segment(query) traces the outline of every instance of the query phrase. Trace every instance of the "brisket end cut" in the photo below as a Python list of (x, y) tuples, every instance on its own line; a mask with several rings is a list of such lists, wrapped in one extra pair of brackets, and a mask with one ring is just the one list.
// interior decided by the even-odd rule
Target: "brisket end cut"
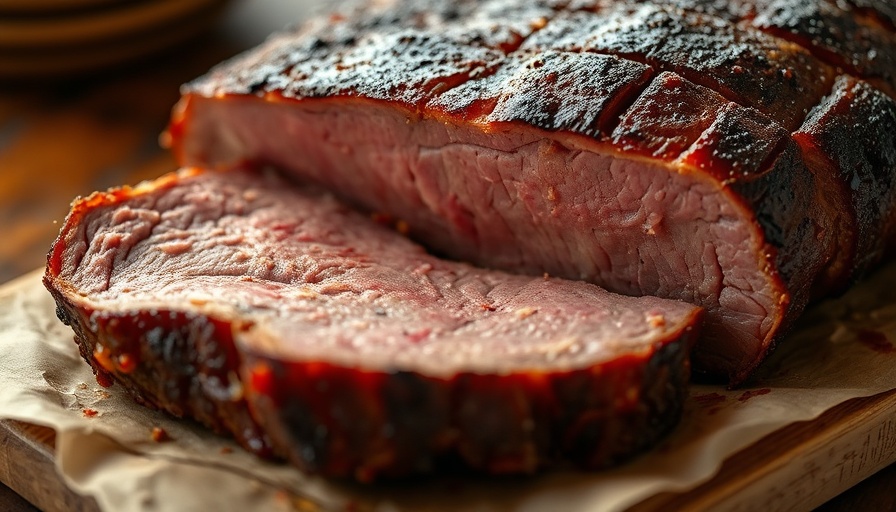
[(488, 473), (523, 473), (568, 460), (589, 469), (619, 462), (656, 443), (678, 421), (689, 380), (689, 354), (703, 313), (699, 308), (677, 301), (615, 295), (583, 282), (508, 274), (435, 258), (390, 228), (358, 214), (317, 189), (296, 186), (270, 173), (237, 170), (218, 172), (185, 171), (143, 185), (96, 194), (76, 202), (50, 254), (44, 282), (57, 301), (59, 317), (74, 329), (81, 352), (103, 384), (120, 383), (141, 403), (198, 420), (219, 431), (228, 432), (251, 451), (288, 457), (299, 467), (327, 475), (368, 480), (427, 472), (445, 461), (459, 461)]
[(841, 291), (887, 254), (886, 239), (896, 223), (896, 134), (892, 129), (896, 83), (892, 49), (896, 43), (888, 10), (860, 2), (784, 0), (677, 0), (673, 2), (472, 0), (427, 2), (392, 0), (313, 22), (270, 39), (262, 46), (221, 66), (188, 86), (171, 122), (170, 141), (181, 164), (223, 167), (240, 163), (269, 164), (334, 191), (355, 206), (407, 222), (412, 236), (437, 253), (492, 268), (586, 280), (621, 294), (680, 299), (705, 307), (708, 323), (694, 354), (695, 369), (739, 383), (746, 379), (811, 300)]

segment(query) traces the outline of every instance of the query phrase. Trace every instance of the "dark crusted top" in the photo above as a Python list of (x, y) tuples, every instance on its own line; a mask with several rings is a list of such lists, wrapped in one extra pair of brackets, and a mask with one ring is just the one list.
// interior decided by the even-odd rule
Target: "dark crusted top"
[[(274, 36), (263, 48), (230, 63), (187, 87), (188, 92), (237, 94), (275, 92), (296, 98), (348, 95), (403, 101), (422, 109), (430, 98), (472, 80), (511, 75), (518, 65), (548, 50), (613, 55), (649, 65), (655, 73), (672, 71), (693, 82), (709, 87), (731, 101), (759, 110), (789, 130), (794, 129), (829, 90), (838, 69), (865, 79), (891, 94), (896, 88), (894, 69), (896, 38), (880, 19), (888, 19), (886, 4), (850, 9), (845, 3), (832, 1), (764, 0), (723, 2), (716, 0), (678, 0), (648, 4), (600, 0), (540, 0), (532, 3), (515, 0), (450, 1), (392, 0), (318, 19), (295, 31)], [(620, 77), (635, 85), (642, 76)]]
[(534, 55), (512, 54), (496, 72), (480, 80), (471, 80), (435, 98), (429, 105), (452, 114), (481, 116), (488, 123), (521, 121), (548, 130), (565, 130), (597, 137), (603, 125), (615, 122), (614, 105), (640, 90), (652, 74), (649, 66), (615, 57), (596, 54), (547, 51)]
[(647, 63), (661, 70), (673, 71), (696, 83), (707, 86), (736, 102), (761, 110), (786, 126), (795, 127), (830, 87), (832, 71), (796, 45), (710, 15), (691, 13), (654, 4), (645, 4), (635, 7), (619, 7), (602, 11), (598, 14), (581, 12), (561, 14), (524, 44), (523, 49), (538, 51), (548, 49), (612, 54)]

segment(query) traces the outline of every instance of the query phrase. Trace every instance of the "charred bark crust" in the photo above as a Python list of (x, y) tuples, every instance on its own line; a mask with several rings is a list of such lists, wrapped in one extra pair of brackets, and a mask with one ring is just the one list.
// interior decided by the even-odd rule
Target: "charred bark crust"
[(447, 379), (433, 378), (413, 372), (367, 372), (320, 363), (291, 363), (259, 355), (248, 355), (244, 380), (249, 383), (250, 404), (276, 446), (287, 450), (286, 455), (297, 467), (331, 476), (368, 481), (426, 473), (458, 461), (465, 467), (492, 474), (530, 473), (568, 463), (590, 470), (621, 464), (654, 445), (676, 426), (682, 413), (690, 374), (687, 346), (691, 345), (694, 332), (687, 332), (679, 343), (667, 343), (643, 356), (645, 361), (617, 361), (612, 364), (566, 372), (493, 375), (462, 373)]

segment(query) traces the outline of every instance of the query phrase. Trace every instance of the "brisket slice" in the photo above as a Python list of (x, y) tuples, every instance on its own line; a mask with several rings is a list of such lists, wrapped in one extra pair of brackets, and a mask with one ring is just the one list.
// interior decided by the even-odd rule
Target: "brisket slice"
[(59, 317), (74, 329), (81, 354), (93, 367), (101, 383), (119, 382), (141, 403), (198, 420), (219, 431), (232, 433), (241, 444), (258, 453), (282, 454), (304, 469), (363, 480), (429, 471), (438, 460), (459, 458), (473, 468), (494, 473), (529, 472), (564, 459), (590, 468), (615, 463), (655, 443), (679, 419), (689, 376), (688, 356), (702, 313), (699, 308), (677, 301), (617, 296), (588, 283), (508, 274), (435, 258), (396, 232), (347, 208), (325, 193), (286, 182), (270, 173), (245, 171), (203, 172), (193, 169), (138, 186), (101, 193), (76, 201), (50, 254), (44, 282), (57, 301)]
[(186, 86), (168, 134), (180, 164), (225, 167), (239, 162), (271, 165), (332, 190), (356, 206), (407, 222), (412, 236), (437, 253), (493, 268), (587, 280), (624, 295), (659, 295), (691, 302), (707, 309), (707, 326), (694, 354), (695, 369), (739, 383), (749, 376), (811, 299), (839, 293), (885, 256), (886, 233), (893, 233), (896, 165), (894, 82), (894, 35), (885, 6), (871, 8), (864, 2), (781, 0), (732, 1), (690, 0), (656, 3), (591, 0), (464, 0), (455, 2), (387, 1), (313, 21), (299, 29), (274, 36), (267, 43)]

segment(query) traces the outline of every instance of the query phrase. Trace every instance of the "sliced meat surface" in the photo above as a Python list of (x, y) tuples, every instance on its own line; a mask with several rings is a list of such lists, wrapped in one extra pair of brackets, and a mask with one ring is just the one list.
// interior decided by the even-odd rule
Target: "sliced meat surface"
[(614, 295), (590, 284), (544, 276), (515, 275), (435, 258), (394, 230), (353, 211), (319, 189), (294, 185), (271, 173), (240, 170), (208, 173), (192, 169), (135, 187), (98, 193), (76, 202), (50, 254), (45, 283), (57, 301), (59, 318), (73, 327), (80, 350), (103, 383), (119, 382), (140, 402), (180, 416), (193, 417), (222, 432), (229, 432), (253, 452), (285, 455), (302, 469), (367, 481), (431, 471), (442, 459), (459, 459), (475, 469), (493, 473), (529, 472), (568, 460), (589, 468), (618, 462), (654, 444), (679, 419), (689, 377), (688, 356), (703, 314), (699, 308), (677, 301)]
[[(840, 291), (884, 256), (881, 240), (892, 230), (896, 171), (885, 162), (896, 146), (896, 137), (883, 118), (861, 127), (855, 144), (840, 144), (862, 112), (886, 113), (893, 109), (892, 31), (883, 21), (888, 10), (859, 8), (862, 2), (821, 2), (812, 6), (796, 0), (636, 2), (487, 0), (480, 2), (436, 2), (428, 12), (417, 2), (385, 1), (287, 31), (186, 86), (171, 123), (169, 140), (181, 164), (223, 167), (240, 163), (275, 166), (300, 179), (323, 185), (357, 207), (407, 222), (412, 236), (437, 253), (492, 268), (586, 280), (625, 295), (653, 295), (690, 301), (707, 309), (707, 327), (694, 355), (695, 369), (739, 383), (748, 377), (810, 300)], [(855, 188), (849, 180), (858, 172), (873, 188)], [(874, 159), (884, 166), (855, 169)]]

